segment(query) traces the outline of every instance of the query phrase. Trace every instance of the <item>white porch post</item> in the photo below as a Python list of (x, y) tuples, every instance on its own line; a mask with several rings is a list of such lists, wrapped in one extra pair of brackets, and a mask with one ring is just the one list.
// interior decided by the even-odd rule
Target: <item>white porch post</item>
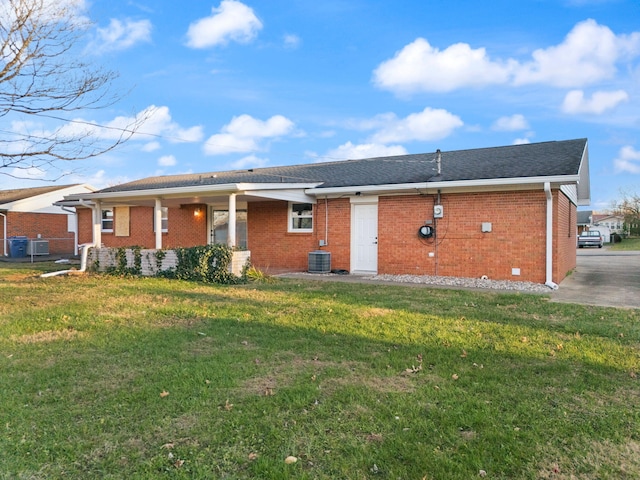
[(102, 222), (102, 206), (100, 201), (96, 201), (95, 206), (92, 211), (93, 215), (92, 214), (93, 220), (92, 225), (93, 229), (93, 233), (92, 237), (93, 243), (97, 248), (101, 248), (102, 242), (101, 238)]
[(162, 207), (160, 198), (156, 198), (155, 201), (154, 213), (155, 223), (154, 221), (155, 229), (155, 249), (162, 250)]
[(236, 245), (236, 194), (232, 192), (229, 196), (228, 215), (229, 213), (228, 222), (228, 234), (227, 243), (230, 248), (234, 248)]

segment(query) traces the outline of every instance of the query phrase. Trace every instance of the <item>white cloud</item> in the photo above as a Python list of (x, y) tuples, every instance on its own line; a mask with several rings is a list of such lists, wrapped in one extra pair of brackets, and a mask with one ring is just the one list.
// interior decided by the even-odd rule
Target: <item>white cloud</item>
[(625, 146), (620, 149), (618, 156), (614, 161), (614, 165), (616, 173), (623, 173), (625, 172), (633, 174), (640, 174), (640, 151), (636, 150), (630, 146)]
[(90, 136), (92, 139), (113, 141), (118, 139), (123, 135), (123, 131), (130, 130), (135, 124), (140, 123), (139, 127), (131, 137), (131, 141), (151, 141), (143, 147), (143, 151), (151, 151), (157, 148), (159, 140), (166, 140), (172, 143), (193, 143), (203, 140), (203, 130), (201, 126), (185, 128), (173, 121), (168, 107), (151, 105), (134, 116), (119, 116), (109, 121), (103, 123), (77, 118), (57, 129), (55, 133), (42, 131), (41, 135), (57, 135), (69, 138), (73, 138)]
[(167, 167), (168, 166), (175, 166), (177, 163), (175, 156), (171, 155), (167, 155), (160, 157), (157, 162), (159, 166)]
[(261, 150), (260, 144), (260, 140), (277, 138), (288, 135), (293, 131), (294, 125), (292, 121), (281, 115), (275, 115), (265, 121), (253, 118), (249, 115), (244, 114), (233, 118), (230, 123), (226, 125), (222, 128), (221, 133), (213, 135), (205, 142), (204, 151), (206, 155), (217, 155), (231, 153), (247, 152)]
[(528, 138), (516, 138), (512, 143), (513, 145), (517, 145), (530, 144), (531, 142), (532, 141)]
[(616, 36), (608, 27), (600, 25), (593, 20), (589, 19), (576, 25), (561, 44), (545, 49), (538, 49), (532, 53), (533, 60), (521, 66), (516, 73), (514, 80), (515, 85), (535, 83), (541, 83), (561, 87), (576, 87), (589, 84), (613, 77), (616, 70), (616, 64), (621, 58), (629, 56), (633, 57), (640, 53), (640, 32), (636, 32), (629, 36), (624, 35)]
[(109, 26), (105, 28), (97, 28), (97, 38), (90, 44), (89, 51), (100, 53), (123, 50), (127, 49), (139, 43), (151, 41), (151, 34), (152, 26), (149, 20), (134, 21), (130, 19), (126, 19), (123, 21), (116, 19), (111, 19)]
[(350, 159), (357, 159), (381, 157), (388, 156), (404, 155), (408, 153), (405, 148), (399, 145), (386, 145), (371, 143), (354, 145), (353, 143), (348, 142), (329, 152), (318, 161), (330, 161)]
[(293, 49), (297, 48), (300, 44), (301, 43), (301, 39), (297, 35), (291, 34), (286, 34), (283, 39), (285, 47), (288, 48)]
[(562, 111), (569, 114), (595, 114), (599, 115), (614, 108), (621, 103), (629, 100), (629, 96), (624, 90), (608, 91), (599, 91), (594, 93), (590, 99), (586, 99), (582, 90), (571, 90), (565, 97), (562, 107)]
[(396, 53), (395, 57), (382, 63), (374, 72), (374, 82), (378, 87), (391, 90), (399, 94), (423, 91), (434, 92), (446, 92), (469, 86), (479, 87), (494, 84), (506, 83), (511, 69), (510, 62), (503, 64), (491, 61), (484, 48), (472, 49), (468, 44), (462, 43), (454, 44), (442, 51), (430, 45), (426, 39), (419, 38)]
[[(157, 107), (153, 105), (138, 114), (138, 118), (147, 118), (139, 130), (140, 137), (142, 134), (151, 135), (156, 135), (164, 138), (173, 143), (192, 143), (201, 141), (204, 135), (202, 126), (196, 126), (185, 128), (173, 121), (168, 107), (164, 106)], [(126, 118), (125, 121), (131, 121), (131, 118)]]
[(407, 45), (391, 59), (382, 63), (374, 70), (374, 85), (400, 95), (421, 92), (447, 92), (466, 87), (482, 87), (492, 85), (510, 85), (541, 84), (559, 87), (579, 87), (611, 78), (616, 72), (616, 67), (619, 62), (632, 59), (640, 55), (640, 31), (627, 35), (616, 35), (607, 27), (599, 24), (593, 20), (587, 20), (576, 25), (559, 45), (538, 49), (533, 52), (529, 61), (491, 59), (484, 48), (473, 48), (465, 43), (454, 44), (443, 50), (431, 46), (427, 40), (420, 38)]
[(125, 176), (121, 176), (110, 178), (106, 177), (106, 170), (101, 169), (89, 175), (75, 174), (66, 177), (70, 183), (86, 183), (98, 189), (105, 188), (116, 185), (129, 182), (133, 179)]
[(160, 142), (154, 141), (145, 144), (141, 149), (142, 151), (147, 152), (152, 152), (160, 149), (162, 147), (161, 146)]
[(194, 48), (204, 48), (227, 44), (230, 40), (245, 44), (255, 38), (258, 31), (262, 29), (262, 23), (251, 8), (238, 1), (232, 0), (222, 0), (219, 8), (212, 8), (211, 16), (200, 19), (190, 25), (187, 34), (188, 39), (187, 46)]
[(266, 166), (269, 162), (269, 159), (260, 158), (254, 155), (249, 155), (231, 163), (231, 167), (238, 169), (243, 169), (255, 167), (257, 168)]
[(372, 137), (372, 142), (385, 144), (395, 142), (416, 141), (427, 141), (443, 139), (450, 135), (455, 129), (465, 125), (460, 118), (443, 109), (432, 109), (428, 107), (421, 112), (411, 114), (404, 118), (399, 119), (393, 114), (387, 114), (383, 117), (377, 117), (378, 120), (384, 119), (386, 121)]
[(525, 130), (529, 128), (529, 124), (523, 115), (519, 114), (515, 114), (511, 116), (503, 116), (496, 120), (492, 126), (492, 129), (496, 131), (516, 131)]
[(47, 174), (46, 170), (36, 167), (31, 167), (27, 168), (11, 168), (9, 175), (18, 179), (35, 180), (41, 180), (45, 178)]

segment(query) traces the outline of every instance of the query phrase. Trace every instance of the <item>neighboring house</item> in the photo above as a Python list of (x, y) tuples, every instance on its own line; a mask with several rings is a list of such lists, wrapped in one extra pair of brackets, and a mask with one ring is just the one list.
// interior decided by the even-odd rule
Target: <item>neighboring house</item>
[(0, 221), (2, 225), (0, 248), (3, 256), (9, 256), (12, 237), (27, 237), (28, 241), (40, 240), (38, 254), (47, 251), (51, 254), (70, 254), (77, 253), (76, 225), (74, 209), (53, 205), (68, 195), (89, 193), (96, 190), (85, 184), (74, 184), (76, 185), (48, 186), (0, 191)]
[(69, 195), (63, 203), (78, 207), (80, 243), (90, 242), (108, 247), (138, 246), (160, 249), (218, 243), (249, 249), (253, 265), (270, 273), (308, 270), (311, 251), (330, 252), (331, 268), (362, 274), (406, 274), (473, 277), (529, 281), (556, 286), (576, 264), (576, 205), (588, 205), (590, 194), (587, 139), (573, 140), (488, 148), (209, 173), (152, 177), (81, 195)]
[(624, 219), (622, 216), (607, 213), (603, 214), (592, 214), (592, 225), (596, 227), (607, 227), (611, 233), (623, 234), (625, 232), (624, 227), (625, 229)]
[(588, 231), (591, 225), (592, 211), (588, 210), (589, 211), (577, 211), (577, 232), (579, 236), (583, 231)]

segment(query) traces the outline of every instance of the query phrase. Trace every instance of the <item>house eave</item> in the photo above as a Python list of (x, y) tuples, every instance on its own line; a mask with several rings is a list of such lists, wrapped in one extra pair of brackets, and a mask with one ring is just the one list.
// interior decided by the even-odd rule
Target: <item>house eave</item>
[(453, 189), (457, 190), (474, 189), (480, 188), (484, 189), (491, 188), (502, 189), (508, 187), (524, 187), (541, 188), (545, 183), (549, 183), (554, 187), (569, 184), (577, 184), (580, 180), (579, 175), (564, 175), (560, 176), (550, 176), (511, 178), (496, 178), (492, 179), (426, 182), (399, 184), (352, 186), (306, 189), (307, 194), (316, 196), (352, 195), (357, 193), (364, 194), (385, 194), (432, 191)]
[(202, 195), (209, 193), (222, 194), (243, 193), (250, 194), (254, 191), (265, 190), (303, 190), (316, 187), (320, 183), (306, 183), (302, 184), (288, 183), (259, 184), (253, 183), (228, 183), (230, 184), (206, 185), (190, 186), (186, 187), (152, 188), (137, 190), (133, 190), (109, 192), (99, 192), (87, 194), (69, 195), (64, 199), (73, 201), (78, 199), (103, 201), (104, 200), (140, 199), (144, 198), (174, 198), (186, 196)]

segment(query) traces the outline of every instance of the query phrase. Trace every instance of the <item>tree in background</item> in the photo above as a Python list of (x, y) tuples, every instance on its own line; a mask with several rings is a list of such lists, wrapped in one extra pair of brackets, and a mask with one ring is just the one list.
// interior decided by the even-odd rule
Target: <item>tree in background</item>
[(89, 122), (66, 118), (71, 112), (104, 108), (112, 105), (121, 97), (111, 92), (116, 73), (93, 67), (83, 61), (79, 41), (89, 25), (88, 19), (82, 15), (83, 0), (0, 0), (0, 117), (5, 120), (0, 128), (0, 174), (23, 178), (28, 171), (35, 171), (46, 176), (45, 180), (54, 180), (68, 173), (67, 162), (91, 158), (111, 150), (130, 138), (141, 122), (108, 129)]
[(640, 195), (636, 193), (621, 192), (622, 199), (614, 203), (613, 210), (614, 214), (618, 215), (624, 218), (624, 230), (630, 234), (636, 236), (640, 235)]

